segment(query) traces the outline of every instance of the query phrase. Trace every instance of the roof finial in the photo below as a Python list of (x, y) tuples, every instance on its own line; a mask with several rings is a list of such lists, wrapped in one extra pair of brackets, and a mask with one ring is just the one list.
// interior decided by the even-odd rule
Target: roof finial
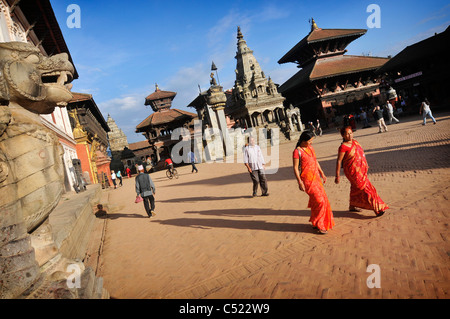
[(237, 37), (238, 39), (242, 39), (243, 37), (242, 32), (241, 34), (240, 26), (238, 26), (237, 30), (238, 32)]
[(160, 91), (159, 87), (157, 83), (155, 83), (155, 88), (156, 86), (155, 91), (155, 92)]
[(311, 31), (318, 29), (318, 27), (316, 23), (312, 17), (311, 19)]

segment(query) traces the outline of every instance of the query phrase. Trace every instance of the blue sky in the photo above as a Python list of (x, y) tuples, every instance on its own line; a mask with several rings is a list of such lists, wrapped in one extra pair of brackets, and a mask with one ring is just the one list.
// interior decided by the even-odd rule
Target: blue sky
[[(78, 0), (50, 0), (79, 75), (71, 91), (91, 94), (106, 119), (109, 113), (127, 136), (129, 143), (145, 140), (144, 136), (135, 133), (135, 127), (153, 111), (144, 105), (145, 97), (154, 92), (156, 82), (162, 90), (178, 92), (172, 107), (196, 113), (195, 109), (186, 107), (198, 94), (198, 85), (205, 91), (209, 86), (211, 61), (216, 64), (221, 85), (226, 89), (232, 88), (235, 78), (237, 40), (236, 35), (238, 25), (265, 74), (273, 79), (275, 83), (282, 84), (299, 70), (293, 63), (280, 65), (276, 62), (311, 30), (308, 20), (313, 17), (320, 28), (359, 28), (368, 30), (366, 34), (349, 45), (347, 54), (381, 56), (395, 55), (407, 46), (443, 31), (450, 23), (450, 2), (446, 1), (376, 1), (325, 0), (319, 1), (258, 1), (254, 0), (204, 1), (177, 0), (165, 1), (144, 0), (130, 1), (104, 0), (89, 1)], [(369, 4), (377, 4), (380, 9), (381, 28), (368, 28), (367, 19), (373, 12), (366, 12)], [(81, 10), (81, 28), (69, 28), (67, 20), (73, 12), (66, 10), (70, 4), (77, 4)]]

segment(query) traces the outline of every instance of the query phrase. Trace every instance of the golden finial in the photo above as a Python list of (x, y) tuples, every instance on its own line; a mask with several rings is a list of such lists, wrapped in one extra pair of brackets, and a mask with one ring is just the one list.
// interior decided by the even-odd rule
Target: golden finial
[(311, 31), (318, 29), (318, 27), (316, 23), (312, 17), (311, 19)]

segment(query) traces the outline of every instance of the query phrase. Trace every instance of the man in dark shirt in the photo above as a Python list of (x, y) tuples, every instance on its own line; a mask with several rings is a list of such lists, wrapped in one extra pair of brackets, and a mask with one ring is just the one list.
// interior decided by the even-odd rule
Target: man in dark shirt
[(377, 120), (378, 128), (379, 126), (379, 132), (377, 133), (382, 133), (382, 129), (383, 131), (383, 128), (386, 133), (388, 130), (384, 120), (383, 113), (383, 112), (380, 107), (380, 106), (377, 105), (373, 110), (373, 114), (375, 119)]
[(156, 188), (149, 174), (144, 173), (144, 168), (142, 165), (138, 167), (139, 173), (136, 177), (135, 180), (137, 197), (141, 196), (143, 199), (144, 206), (147, 214), (149, 218), (155, 215), (155, 201), (154, 197), (156, 190)]

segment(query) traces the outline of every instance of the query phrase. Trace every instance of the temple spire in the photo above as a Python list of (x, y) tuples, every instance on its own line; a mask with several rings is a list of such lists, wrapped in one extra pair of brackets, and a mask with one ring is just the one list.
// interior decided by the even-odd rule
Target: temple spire
[(243, 36), (241, 32), (240, 26), (238, 26), (237, 29), (237, 37), (239, 40), (244, 38), (243, 37)]

